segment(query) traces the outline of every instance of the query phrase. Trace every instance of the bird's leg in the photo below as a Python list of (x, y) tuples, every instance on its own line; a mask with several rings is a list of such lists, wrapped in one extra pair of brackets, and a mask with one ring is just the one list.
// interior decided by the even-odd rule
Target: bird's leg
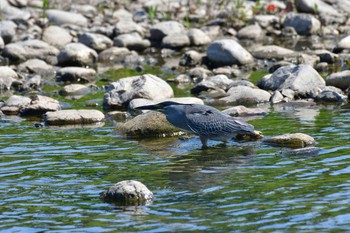
[(208, 148), (207, 141), (208, 143), (208, 139), (206, 137), (200, 136), (200, 138), (202, 145), (202, 149), (204, 149)]

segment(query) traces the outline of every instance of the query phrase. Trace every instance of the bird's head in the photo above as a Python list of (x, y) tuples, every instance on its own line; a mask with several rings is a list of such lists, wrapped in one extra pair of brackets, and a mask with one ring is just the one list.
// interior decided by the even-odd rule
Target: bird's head
[(156, 104), (150, 105), (146, 105), (137, 107), (134, 109), (141, 110), (151, 110), (155, 111), (164, 112), (167, 108), (168, 107), (176, 105), (185, 105), (183, 104), (171, 101), (165, 101)]

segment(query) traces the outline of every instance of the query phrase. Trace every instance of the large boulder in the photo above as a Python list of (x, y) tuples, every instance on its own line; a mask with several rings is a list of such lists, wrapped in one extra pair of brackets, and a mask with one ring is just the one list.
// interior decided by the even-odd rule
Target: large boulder
[(325, 81), (313, 67), (303, 64), (298, 65), (293, 65), (285, 66), (281, 67), (275, 71), (272, 75), (268, 75), (264, 77), (259, 81), (258, 86), (265, 90), (273, 90), (271, 91), (289, 89), (293, 90), (296, 96), (307, 98), (309, 97), (313, 98), (317, 96), (322, 90), (325, 86)]
[(119, 205), (132, 206), (147, 205), (151, 203), (153, 198), (153, 194), (145, 185), (138, 181), (132, 180), (124, 180), (126, 181), (121, 181), (108, 188), (108, 189), (100, 194), (101, 199), (105, 202), (118, 204)]
[(321, 25), (320, 21), (311, 15), (309, 14), (304, 14), (288, 13), (283, 23), (284, 28), (285, 27), (293, 27), (298, 34), (306, 36), (317, 33), (320, 29)]
[(63, 49), (61, 49), (57, 57), (58, 61), (58, 64), (62, 66), (93, 66), (93, 65), (97, 60), (97, 52), (94, 50), (81, 43), (70, 43), (66, 45), (65, 45)]
[(254, 62), (254, 59), (252, 55), (237, 42), (235, 40), (229, 39), (224, 39), (220, 40), (217, 40), (211, 43), (207, 49), (207, 56), (210, 62), (215, 66), (219, 66), (234, 65), (234, 64), (241, 65), (249, 64)]
[(10, 60), (14, 62), (22, 62), (31, 59), (35, 58), (43, 60), (51, 64), (55, 64), (57, 61), (57, 55), (59, 52), (59, 50), (53, 46), (50, 45), (43, 41), (39, 40), (28, 40), (24, 41), (19, 41), (21, 42), (7, 44), (4, 49), (2, 55)]
[(103, 106), (106, 108), (116, 109), (121, 108), (126, 108), (131, 100), (137, 98), (143, 98), (153, 100), (159, 100), (173, 97), (174, 93), (170, 85), (166, 82), (160, 78), (154, 75), (148, 74), (143, 74), (145, 75), (123, 78), (116, 82), (110, 84), (108, 88), (107, 92), (104, 96)]
[(62, 110), (58, 111), (52, 112), (47, 112), (47, 113), (43, 115), (44, 120), (47, 125), (62, 125), (83, 124), (96, 124), (101, 123), (103, 122), (105, 118), (104, 114), (100, 111), (96, 110)]

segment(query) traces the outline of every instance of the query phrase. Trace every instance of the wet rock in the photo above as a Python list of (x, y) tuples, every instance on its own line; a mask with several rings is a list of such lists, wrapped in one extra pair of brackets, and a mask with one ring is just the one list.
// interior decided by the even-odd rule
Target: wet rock
[(54, 67), (48, 64), (44, 61), (39, 59), (31, 59), (21, 63), (18, 67), (18, 71), (23, 72), (29, 73), (33, 73), (37, 74), (39, 73), (43, 73), (46, 71), (53, 71), (54, 69)]
[(0, 110), (5, 114), (8, 115), (14, 115), (18, 114), (21, 109), (31, 103), (31, 99), (28, 97), (21, 96), (17, 95), (13, 95), (8, 98), (5, 103), (1, 108)]
[(312, 52), (320, 58), (320, 62), (325, 62), (331, 64), (335, 63), (338, 58), (338, 55), (327, 50), (316, 50)]
[(301, 14), (293, 13), (288, 13), (283, 23), (284, 28), (285, 27), (293, 27), (299, 35), (303, 35), (305, 36), (315, 34), (320, 30), (321, 26), (321, 25), (320, 21), (311, 15), (309, 14), (305, 14), (299, 13)]
[(63, 49), (60, 50), (58, 56), (57, 55), (58, 63), (59, 65), (64, 66), (91, 66), (96, 62), (98, 54), (92, 49), (83, 44), (79, 43), (70, 43), (66, 45), (65, 45)]
[(2, 89), (9, 90), (11, 87), (13, 82), (14, 82), (18, 79), (18, 75), (17, 74), (14, 70), (9, 67), (5, 66), (0, 66), (0, 90), (4, 90)]
[(287, 147), (294, 148), (301, 148), (315, 145), (316, 143), (315, 139), (312, 137), (306, 134), (300, 133), (294, 133), (292, 134), (286, 134), (263, 139), (263, 141), (272, 145), (277, 146)]
[(190, 45), (190, 41), (189, 37), (185, 34), (170, 34), (172, 35), (165, 36), (162, 41), (162, 47), (165, 48), (177, 49), (185, 47)]
[(115, 25), (114, 30), (114, 34), (117, 36), (123, 34), (128, 34), (136, 32), (137, 33), (142, 36), (144, 35), (144, 28), (140, 25), (136, 23), (131, 20), (121, 20)]
[(262, 115), (266, 115), (268, 112), (266, 110), (259, 108), (248, 108), (244, 106), (241, 105), (233, 107), (223, 110), (224, 113), (229, 114), (229, 115), (234, 117), (243, 116), (251, 116)]
[(245, 105), (256, 104), (266, 102), (268, 102), (271, 96), (269, 92), (259, 89), (246, 86), (236, 86), (229, 89), (226, 97), (221, 98), (217, 100), (214, 100), (208, 101), (214, 103), (212, 104), (229, 105), (238, 105), (236, 104)]
[(47, 43), (60, 49), (62, 48), (67, 44), (71, 42), (73, 38), (67, 30), (61, 27), (57, 26), (48, 26), (43, 32), (42, 39)]
[(127, 56), (137, 56), (137, 53), (126, 48), (111, 47), (111, 48), (105, 50), (101, 52), (98, 56), (98, 61), (102, 63), (112, 63), (114, 64), (119, 62), (124, 61)]
[(0, 35), (5, 43), (6, 44), (10, 43), (15, 36), (16, 34), (17, 25), (12, 21), (8, 20), (3, 20), (1, 21), (0, 22)]
[(101, 34), (91, 33), (84, 33), (79, 37), (78, 42), (79, 42), (97, 51), (98, 52), (102, 51), (113, 46), (113, 41), (106, 36)]
[(78, 82), (85, 83), (93, 81), (96, 79), (96, 72), (95, 70), (90, 68), (76, 67), (66, 67), (59, 69), (56, 74), (56, 77), (58, 81), (69, 82)]
[(325, 86), (325, 82), (323, 78), (318, 74), (318, 72), (308, 65), (301, 64), (299, 65), (295, 65), (285, 66), (278, 69), (271, 75), (264, 76), (259, 82), (258, 85), (261, 88), (265, 90), (277, 90), (290, 89), (294, 91), (296, 96), (305, 97), (309, 97), (313, 98), (317, 96)]
[(165, 115), (159, 112), (153, 111), (149, 111), (145, 113), (140, 115), (139, 115), (123, 124), (120, 124), (117, 129), (119, 131), (127, 138), (140, 138), (161, 137), (177, 136), (184, 134), (179, 129), (171, 125), (166, 119)]
[(240, 39), (245, 39), (257, 41), (262, 40), (264, 37), (264, 32), (261, 27), (257, 24), (253, 24), (255, 25), (249, 25), (244, 27), (238, 31), (237, 36)]
[(64, 86), (59, 93), (64, 96), (81, 96), (89, 92), (90, 92), (90, 88), (84, 85), (80, 84), (71, 84)]
[(145, 185), (138, 181), (130, 180), (126, 180), (117, 183), (114, 185), (108, 188), (108, 190), (101, 193), (100, 195), (101, 199), (105, 202), (111, 203), (115, 203), (121, 205), (130, 206), (147, 205), (151, 203), (153, 198), (153, 194)]
[(108, 88), (107, 92), (104, 96), (103, 104), (104, 108), (125, 108), (129, 103), (132, 99), (139, 98), (143, 98), (153, 100), (157, 100), (169, 98), (173, 97), (174, 93), (170, 85), (163, 80), (158, 77), (154, 75), (148, 74), (143, 74), (145, 75), (123, 78), (116, 82), (110, 84)]
[(185, 28), (181, 23), (174, 21), (163, 21), (165, 22), (161, 22), (154, 25), (150, 28), (150, 39), (153, 40), (161, 40), (165, 37), (169, 35), (182, 35), (186, 34), (186, 32)]
[(125, 47), (131, 50), (142, 51), (151, 46), (151, 45), (150, 41), (141, 37), (140, 34), (133, 32), (135, 33), (123, 34), (118, 36), (114, 38), (114, 46), (121, 47)]
[(21, 42), (7, 44), (4, 49), (2, 55), (8, 59), (13, 62), (22, 62), (31, 59), (35, 58), (43, 60), (50, 64), (54, 64), (58, 61), (56, 57), (59, 52), (58, 49), (50, 45), (43, 41), (39, 40), (27, 40), (25, 41), (19, 41)]
[(192, 50), (186, 52), (181, 56), (180, 60), (179, 65), (187, 67), (192, 67), (197, 65), (201, 63), (203, 56), (199, 52)]
[[(283, 101), (284, 101), (284, 97), (281, 93), (281, 92), (276, 90), (276, 92), (275, 90), (271, 96), (270, 101), (273, 104), (279, 103)], [(293, 97), (294, 99), (294, 96)]]
[(94, 124), (103, 122), (105, 118), (103, 113), (97, 110), (62, 110), (58, 111), (52, 112), (47, 112), (47, 113), (43, 115), (44, 120), (47, 125), (61, 125), (82, 124)]
[(212, 62), (214, 66), (218, 66), (235, 65), (233, 64), (242, 65), (249, 64), (254, 62), (254, 59), (252, 55), (246, 50), (237, 42), (233, 40), (229, 39), (224, 39), (220, 40), (217, 40), (211, 43), (207, 49), (207, 55), (210, 62)]
[(342, 103), (346, 101), (347, 100), (347, 96), (343, 95), (337, 91), (326, 88), (323, 91), (316, 96), (315, 101), (319, 102), (332, 103)]
[(89, 26), (88, 25), (88, 20), (82, 15), (78, 13), (69, 12), (60, 10), (52, 9), (46, 11), (47, 19), (48, 17), (49, 22), (55, 25), (63, 25), (67, 24), (76, 25), (83, 27)]
[(326, 77), (326, 85), (328, 86), (332, 86), (337, 87), (343, 90), (344, 90), (350, 87), (350, 70), (346, 70), (342, 71), (333, 73)]
[(35, 96), (31, 97), (31, 102), (20, 110), (20, 115), (23, 116), (40, 116), (45, 113), (49, 111), (56, 111), (60, 109), (60, 106), (59, 101), (56, 100), (46, 96), (42, 96), (38, 95), (39, 96)]
[(257, 47), (252, 51), (252, 55), (256, 58), (260, 59), (264, 59), (273, 60), (271, 59), (281, 60), (285, 59), (287, 57), (296, 57), (297, 53), (292, 50), (284, 48), (279, 46), (273, 45), (267, 45), (265, 46), (261, 46)]
[(199, 29), (193, 28), (189, 30), (188, 35), (188, 36), (190, 40), (191, 45), (196, 46), (201, 46), (209, 44), (211, 42), (211, 38), (205, 33), (201, 30)]

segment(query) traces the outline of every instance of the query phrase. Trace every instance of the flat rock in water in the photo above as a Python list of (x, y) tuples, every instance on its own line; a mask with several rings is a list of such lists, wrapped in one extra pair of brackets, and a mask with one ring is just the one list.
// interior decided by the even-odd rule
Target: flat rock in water
[(292, 50), (284, 48), (279, 46), (273, 45), (267, 45), (265, 46), (261, 46), (257, 47), (252, 51), (252, 55), (256, 58), (261, 59), (267, 59), (272, 60), (270, 59), (282, 60), (286, 58), (287, 57), (296, 57), (297, 53)]
[(272, 145), (285, 147), (296, 148), (301, 148), (309, 146), (312, 146), (316, 144), (316, 142), (314, 138), (306, 134), (300, 133), (294, 133), (292, 134), (287, 134), (276, 136), (269, 138), (265, 138), (263, 141)]
[(83, 124), (92, 124), (101, 123), (103, 122), (105, 118), (104, 114), (100, 111), (96, 110), (61, 110), (59, 111), (51, 112), (47, 112), (47, 113), (43, 115), (44, 120), (46, 124), (51, 125), (62, 125)]
[(96, 72), (95, 70), (90, 68), (76, 67), (66, 67), (59, 69), (56, 74), (56, 77), (58, 81), (69, 82), (74, 82), (85, 83), (93, 81), (96, 79)]
[(344, 90), (350, 87), (350, 70), (346, 70), (342, 71), (333, 73), (326, 77), (326, 85), (328, 86), (332, 86), (337, 87), (343, 90)]
[(161, 137), (176, 136), (184, 134), (181, 130), (171, 125), (166, 119), (165, 115), (159, 112), (153, 111), (149, 111), (145, 113), (140, 115), (139, 115), (123, 124), (120, 124), (117, 129), (119, 131), (127, 138), (142, 138)]
[(51, 10), (46, 10), (46, 14), (48, 19), (50, 23), (57, 25), (63, 25), (68, 24), (77, 25), (83, 27), (89, 26), (88, 25), (88, 20), (82, 15), (78, 13), (76, 13), (65, 11), (53, 9), (49, 9)]
[(158, 77), (154, 75), (149, 74), (145, 74), (140, 76), (135, 76), (121, 79), (116, 82), (111, 83), (108, 88), (107, 92), (104, 96), (103, 104), (105, 108), (109, 108), (113, 109), (120, 108), (126, 108), (131, 100), (137, 98), (143, 98), (153, 100), (158, 100), (170, 98), (174, 96), (174, 93), (170, 85), (165, 81)]
[(207, 49), (207, 56), (211, 63), (212, 62), (214, 66), (228, 66), (237, 64), (238, 65), (242, 65), (249, 64), (254, 62), (254, 59), (252, 55), (237, 42), (235, 40), (229, 39), (223, 39), (221, 40), (217, 40), (211, 43)]
[(126, 181), (121, 181), (110, 187), (105, 191), (100, 194), (101, 199), (105, 202), (111, 203), (115, 203), (120, 205), (133, 206), (143, 205), (147, 205), (151, 203), (153, 198), (153, 194), (145, 185), (138, 181), (132, 180), (124, 180)]
[(58, 56), (57, 55), (58, 63), (59, 65), (64, 66), (93, 66), (93, 65), (97, 60), (97, 52), (94, 50), (81, 43), (70, 43), (66, 45), (65, 45), (63, 49), (60, 50)]
[(248, 108), (244, 106), (241, 105), (233, 107), (223, 110), (223, 112), (229, 114), (229, 115), (234, 117), (243, 116), (251, 116), (262, 115), (266, 115), (268, 112), (266, 110), (259, 108)]
[(61, 27), (52, 25), (44, 29), (42, 39), (47, 43), (60, 49), (61, 48), (62, 48), (67, 44), (71, 42), (73, 38), (67, 30)]
[(60, 109), (60, 105), (58, 101), (52, 98), (46, 96), (42, 96), (38, 95), (38, 96), (31, 97), (31, 101), (29, 105), (24, 106), (20, 111), (20, 115), (23, 116), (40, 116), (45, 113), (49, 111), (56, 111)]
[(36, 40), (30, 40), (22, 41), (14, 43), (7, 44), (4, 49), (2, 55), (7, 58), (11, 61), (16, 62), (21, 62), (25, 61), (29, 59), (35, 58), (43, 60), (51, 64), (55, 64), (57, 61), (57, 57), (59, 50), (53, 46), (50, 45), (43, 41), (34, 39)]
[(79, 84), (71, 84), (64, 86), (60, 92), (61, 95), (66, 96), (74, 96), (79, 95), (77, 96), (83, 95), (89, 92), (90, 90), (90, 88), (85, 85)]

